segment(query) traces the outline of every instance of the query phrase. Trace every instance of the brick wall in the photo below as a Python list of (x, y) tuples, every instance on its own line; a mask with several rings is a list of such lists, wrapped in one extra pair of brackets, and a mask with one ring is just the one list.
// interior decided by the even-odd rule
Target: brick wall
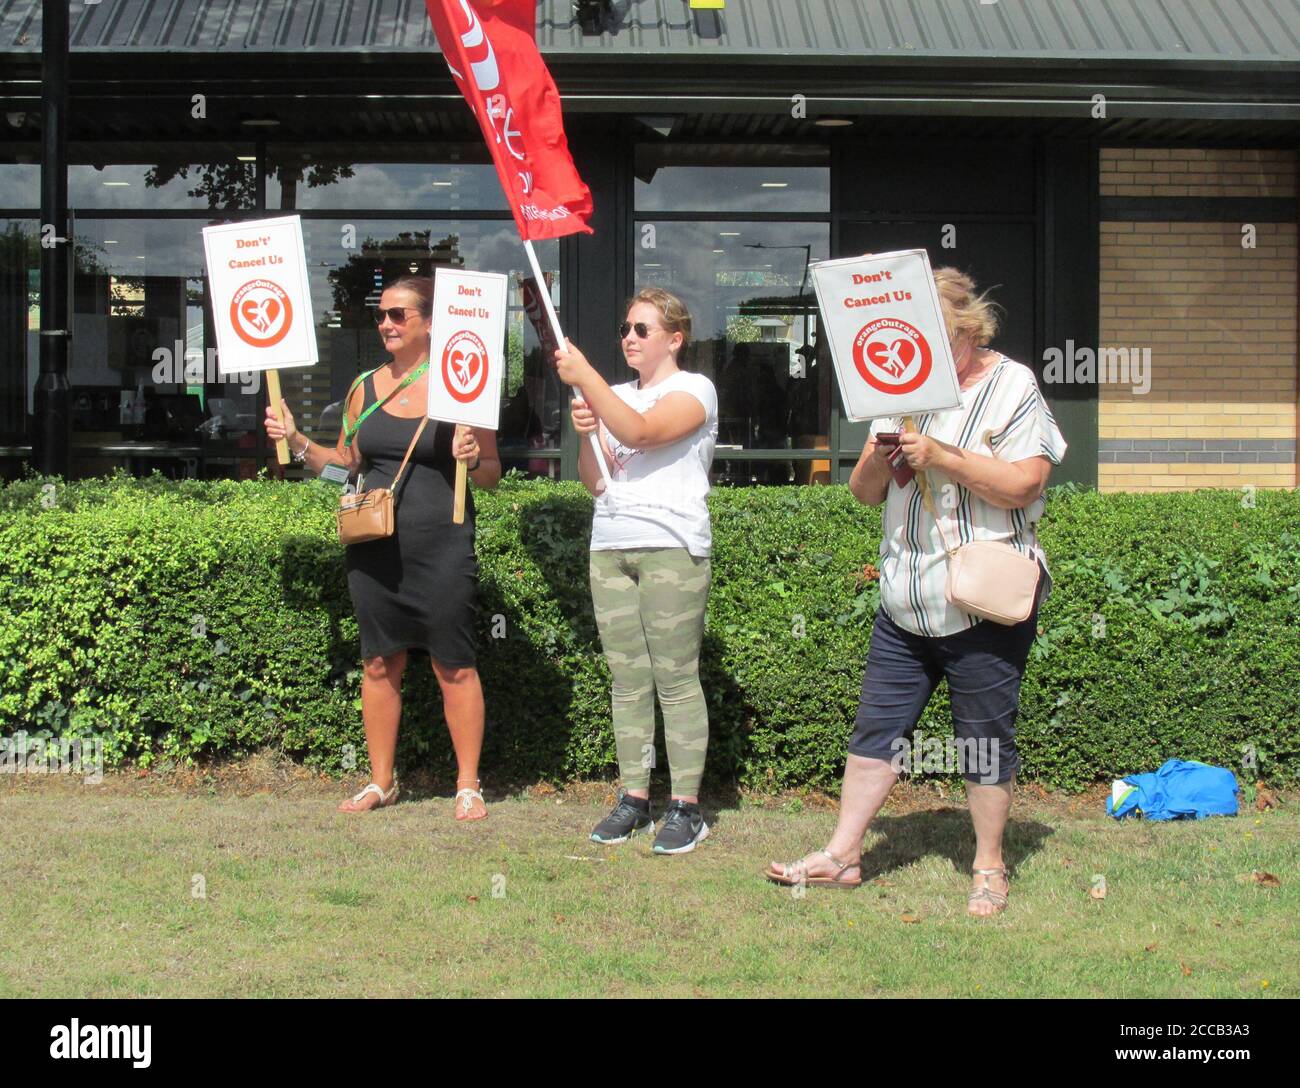
[[(1296, 487), (1297, 349), (1297, 232), (1295, 223), (1256, 223), (1255, 248), (1243, 248), (1242, 223), (1101, 222), (1100, 346), (1151, 350), (1151, 386), (1143, 395), (1129, 385), (1102, 383), (1099, 390), (1099, 487), (1103, 490), (1162, 490), (1217, 486)], [(1295, 197), (1296, 153), (1269, 150), (1145, 149), (1103, 149), (1101, 156), (1101, 196), (1156, 197)]]
[(1258, 149), (1106, 148), (1101, 151), (1100, 192), (1102, 196), (1153, 197), (1290, 197), (1296, 194), (1296, 152), (1288, 150)]

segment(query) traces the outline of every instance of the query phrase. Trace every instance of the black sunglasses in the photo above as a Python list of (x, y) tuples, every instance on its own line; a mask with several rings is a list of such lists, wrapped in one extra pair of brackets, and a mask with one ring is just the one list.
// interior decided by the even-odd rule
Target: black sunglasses
[(420, 313), (419, 309), (402, 307), (391, 307), (386, 309), (376, 307), (373, 312), (374, 319), (377, 326), (381, 325), (386, 316), (396, 325), (404, 325), (407, 319), (406, 315), (408, 311), (415, 313)]
[(657, 326), (650, 326), (643, 322), (630, 323), (625, 321), (619, 328), (619, 339), (625, 339), (630, 331), (635, 330), (636, 334), (639, 339), (647, 339), (650, 333), (659, 327)]

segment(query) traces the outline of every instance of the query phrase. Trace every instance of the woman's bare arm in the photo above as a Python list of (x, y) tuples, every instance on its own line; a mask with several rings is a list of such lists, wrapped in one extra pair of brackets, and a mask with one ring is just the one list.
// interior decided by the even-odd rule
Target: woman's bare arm
[(1017, 509), (1026, 507), (1039, 498), (1045, 489), (1052, 465), (1046, 456), (1036, 456), (1012, 462), (999, 460), (990, 456), (931, 440), (939, 451), (932, 466), (992, 505), (1005, 509)]
[(878, 506), (885, 500), (892, 472), (883, 452), (878, 452), (880, 445), (874, 437), (870, 437), (865, 445), (862, 453), (852, 472), (849, 483), (850, 491), (858, 501), (870, 506)]

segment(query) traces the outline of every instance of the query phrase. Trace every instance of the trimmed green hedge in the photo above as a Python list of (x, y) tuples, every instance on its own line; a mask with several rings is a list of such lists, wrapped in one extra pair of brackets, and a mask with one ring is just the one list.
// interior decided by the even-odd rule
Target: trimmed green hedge
[[(325, 769), (340, 770), (349, 744), (364, 762), (358, 640), (332, 520), (336, 493), (319, 483), (169, 481), (157, 477), (52, 483), (32, 478), (0, 488), (0, 732), (67, 737), (99, 734), (111, 762), (237, 754), (272, 745)], [(1294, 781), (1300, 768), (1300, 494), (1209, 491), (1155, 495), (1102, 494), (1054, 488), (1041, 532), (1055, 578), (1023, 689), (1019, 732), (1025, 776), (1066, 788), (1154, 767), (1174, 755), (1227, 765), (1247, 778)], [(879, 512), (858, 505), (843, 487), (720, 489), (711, 498), (716, 549), (702, 671), (711, 714), (710, 778), (751, 787), (835, 786), (854, 715), (878, 589), (868, 565), (878, 556)], [(586, 557), (592, 503), (579, 485), (506, 479), (496, 492), (477, 494), (481, 576), (480, 666), (489, 708), (484, 772), (497, 782), (610, 775), (615, 767), (606, 671), (591, 610)], [(424, 658), (412, 654), (403, 709), (402, 766), (452, 764), (436, 684)], [(951, 733), (942, 687), (921, 723), (928, 736)]]

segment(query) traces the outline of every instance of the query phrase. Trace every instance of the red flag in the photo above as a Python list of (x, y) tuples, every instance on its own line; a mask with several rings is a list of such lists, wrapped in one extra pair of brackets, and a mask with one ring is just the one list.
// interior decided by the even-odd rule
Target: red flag
[(433, 29), (455, 81), (479, 121), (522, 239), (531, 240), (557, 237), (581, 231), (593, 233), (587, 222), (592, 210), (591, 194), (574, 167), (564, 132), (559, 94), (538, 50), (535, 39), (535, 0), (425, 0)]

